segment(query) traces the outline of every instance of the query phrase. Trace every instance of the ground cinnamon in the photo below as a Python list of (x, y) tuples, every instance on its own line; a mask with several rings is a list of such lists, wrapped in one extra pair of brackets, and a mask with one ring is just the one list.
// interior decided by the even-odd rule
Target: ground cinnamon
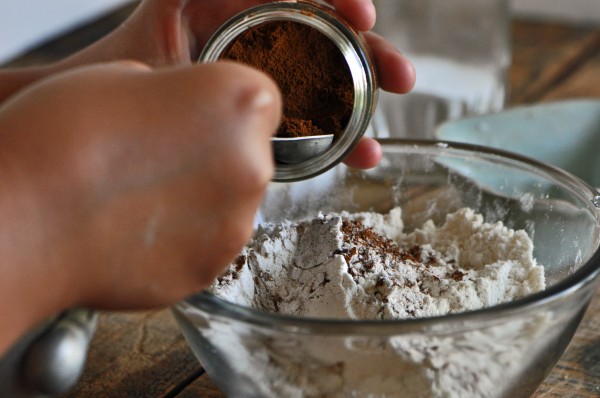
[(351, 116), (354, 103), (354, 89), (351, 73), (347, 63), (338, 47), (324, 34), (305, 24), (288, 21), (277, 21), (262, 24), (251, 28), (234, 40), (230, 46), (224, 53), (222, 58), (238, 61), (252, 66), (270, 75), (279, 86), (283, 96), (284, 106), (283, 119), (277, 137), (296, 137), (329, 134), (333, 134), (337, 137), (342, 134)]

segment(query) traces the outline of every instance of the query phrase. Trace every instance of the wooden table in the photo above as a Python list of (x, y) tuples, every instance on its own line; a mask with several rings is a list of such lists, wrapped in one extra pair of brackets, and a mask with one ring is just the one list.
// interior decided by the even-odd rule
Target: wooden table
[[(78, 386), (65, 397), (148, 397), (165, 398), (220, 397), (224, 396), (212, 383), (186, 345), (169, 311), (163, 310), (140, 313), (106, 313), (101, 315), (98, 328), (90, 352), (86, 370)], [(510, 105), (527, 104), (560, 99), (586, 97), (600, 97), (600, 26), (572, 27), (549, 23), (539, 23), (518, 20), (513, 23), (513, 65), (510, 71), (511, 96)], [(600, 397), (600, 296), (593, 302), (571, 344), (560, 361), (534, 396), (539, 397)], [(133, 7), (124, 7), (111, 15), (39, 48), (13, 62), (13, 66), (47, 62), (68, 54), (101, 36), (118, 24), (128, 15)]]

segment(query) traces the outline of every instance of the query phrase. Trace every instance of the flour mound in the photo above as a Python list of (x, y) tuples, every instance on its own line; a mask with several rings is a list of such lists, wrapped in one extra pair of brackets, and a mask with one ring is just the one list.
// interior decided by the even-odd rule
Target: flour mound
[(367, 213), (321, 214), (313, 219), (294, 223), (265, 224), (260, 227), (257, 235), (226, 273), (212, 285), (211, 290), (219, 296), (239, 304), (288, 315), (325, 318), (376, 319), (395, 319), (429, 317), (480, 309), (516, 299), (544, 289), (544, 270), (533, 258), (533, 243), (525, 232), (512, 230), (499, 223), (485, 223), (482, 216), (467, 208), (448, 215), (444, 224), (437, 227), (430, 221), (411, 233), (404, 234), (400, 207), (387, 214)]

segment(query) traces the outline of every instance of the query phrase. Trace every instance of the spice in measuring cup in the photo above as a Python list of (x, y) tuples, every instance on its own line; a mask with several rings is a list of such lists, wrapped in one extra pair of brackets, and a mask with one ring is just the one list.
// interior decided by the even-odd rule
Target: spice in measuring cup
[(284, 107), (282, 122), (277, 133), (277, 137), (288, 138), (332, 134), (337, 138), (343, 133), (351, 116), (354, 104), (354, 87), (349, 67), (341, 51), (326, 35), (307, 25), (291, 21), (273, 21), (254, 26), (235, 39), (224, 53), (223, 58), (240, 62), (255, 67), (272, 77), (282, 92)]
[(362, 36), (331, 7), (311, 1), (297, 0), (270, 2), (246, 9), (225, 22), (210, 38), (200, 56), (199, 62), (214, 62), (227, 59), (251, 65), (270, 75), (279, 86), (283, 96), (284, 108), (283, 122), (277, 136), (272, 139), (275, 168), (274, 181), (295, 181), (310, 178), (326, 171), (342, 161), (353, 149), (367, 130), (377, 102), (377, 83), (372, 61)]

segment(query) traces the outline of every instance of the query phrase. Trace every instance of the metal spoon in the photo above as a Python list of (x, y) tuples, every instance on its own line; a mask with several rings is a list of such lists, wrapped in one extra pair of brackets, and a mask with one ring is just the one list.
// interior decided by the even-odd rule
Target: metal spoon
[(0, 360), (0, 391), (2, 395), (17, 398), (38, 398), (62, 395), (75, 385), (83, 371), (87, 356), (89, 346), (95, 331), (98, 315), (95, 311), (86, 309), (70, 309), (30, 331), (5, 354)]
[(282, 138), (276, 137), (272, 138), (273, 147), (276, 160), (281, 163), (290, 164), (296, 164), (301, 163), (317, 156), (325, 152), (332, 144), (334, 136), (332, 133), (328, 135), (312, 136), (292, 138)]

